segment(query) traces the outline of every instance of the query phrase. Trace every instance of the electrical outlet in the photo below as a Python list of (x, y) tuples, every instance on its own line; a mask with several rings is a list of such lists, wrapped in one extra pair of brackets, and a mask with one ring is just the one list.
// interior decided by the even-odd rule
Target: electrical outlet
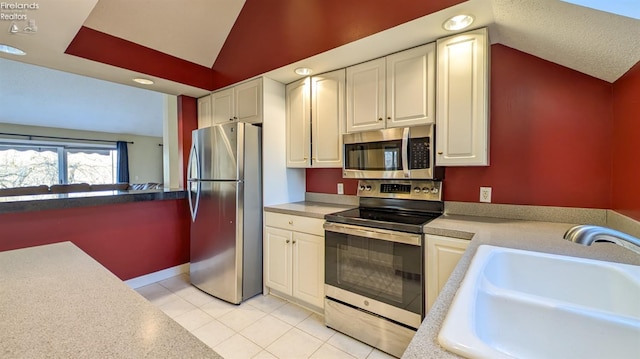
[(482, 202), (491, 203), (491, 198), (492, 188), (490, 187), (480, 187), (480, 202)]
[(344, 188), (343, 183), (338, 183), (337, 186), (337, 194), (344, 194)]

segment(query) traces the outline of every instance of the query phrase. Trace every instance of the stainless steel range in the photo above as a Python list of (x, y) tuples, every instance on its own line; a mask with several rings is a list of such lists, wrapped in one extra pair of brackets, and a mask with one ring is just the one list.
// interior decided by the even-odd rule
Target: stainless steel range
[(360, 200), (359, 208), (325, 215), (325, 324), (333, 328), (393, 355), (401, 356), (424, 317), (424, 241), (423, 226), (443, 213), (443, 203), (441, 199), (441, 181), (368, 180), (359, 182), (358, 193)]

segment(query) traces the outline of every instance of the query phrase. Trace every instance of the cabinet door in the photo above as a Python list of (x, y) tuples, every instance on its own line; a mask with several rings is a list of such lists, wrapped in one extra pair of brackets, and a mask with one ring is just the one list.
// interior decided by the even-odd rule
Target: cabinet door
[(290, 84), (286, 86), (286, 139), (287, 167), (299, 167), (304, 168), (310, 166), (310, 131), (311, 127), (310, 120), (311, 113), (310, 104), (310, 79), (306, 78)]
[(386, 58), (386, 127), (403, 127), (435, 123), (435, 42), (426, 45), (391, 55)]
[(219, 91), (212, 94), (212, 124), (217, 125), (232, 122), (234, 121), (233, 109), (234, 105), (233, 89), (228, 89)]
[(262, 123), (262, 79), (256, 79), (238, 85), (234, 87), (235, 103), (235, 118), (237, 121), (251, 123)]
[(289, 295), (292, 295), (292, 244), (293, 236), (291, 231), (274, 228), (266, 226), (264, 240), (264, 262), (265, 286)]
[(198, 98), (197, 103), (198, 111), (197, 116), (198, 124), (198, 128), (203, 128), (212, 126), (212, 94), (201, 98)]
[(488, 69), (489, 61), (489, 52), (486, 28), (472, 31), (437, 41), (438, 64), (437, 79), (437, 90), (439, 95), (437, 102), (436, 139), (436, 164), (442, 166), (456, 166), (489, 165), (489, 142), (488, 138), (489, 120), (488, 114), (489, 100), (489, 73)]
[(312, 148), (312, 167), (336, 167), (341, 168), (343, 163), (343, 145), (342, 136), (344, 132), (345, 122), (345, 69), (335, 71), (312, 77), (312, 86), (311, 90), (312, 98), (311, 114), (312, 124), (312, 138), (311, 142)]
[(347, 68), (347, 133), (370, 130), (381, 129), (385, 127), (385, 59), (381, 58)]
[(325, 307), (324, 306), (324, 238), (322, 237), (303, 233), (293, 232), (293, 296), (306, 302), (321, 308)]
[(427, 235), (427, 249), (426, 262), (427, 284), (427, 301), (426, 306), (427, 310), (432, 306), (454, 269), (469, 244), (469, 240), (431, 235)]

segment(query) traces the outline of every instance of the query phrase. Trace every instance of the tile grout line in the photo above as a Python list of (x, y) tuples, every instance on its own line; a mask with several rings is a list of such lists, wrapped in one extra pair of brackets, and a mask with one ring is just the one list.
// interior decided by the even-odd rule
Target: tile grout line
[[(190, 285), (183, 286), (182, 284), (175, 285), (176, 291), (169, 287), (169, 281), (164, 284), (160, 281), (149, 285), (157, 284), (168, 291), (170, 295), (174, 295), (175, 299), (163, 304), (172, 303), (180, 299), (197, 309), (203, 313), (212, 320), (198, 326), (198, 327), (189, 330), (175, 319), (194, 310), (190, 309), (179, 315), (170, 318), (187, 330), (195, 336), (194, 332), (214, 322), (214, 321), (228, 329), (234, 334), (215, 345), (219, 346), (237, 334), (257, 346), (261, 350), (254, 357), (263, 351), (277, 358), (275, 354), (268, 350), (267, 348), (283, 338), (295, 328), (299, 331), (321, 342), (320, 346), (307, 356), (312, 356), (322, 348), (325, 344), (336, 350), (345, 354), (354, 359), (358, 358), (340, 348), (333, 345), (329, 342), (338, 332), (332, 329), (333, 333), (325, 340), (308, 331), (298, 326), (313, 317), (316, 313), (283, 298), (276, 296), (272, 297), (283, 303), (271, 309), (269, 303), (262, 306), (270, 311), (268, 312), (262, 309), (255, 303), (252, 304), (250, 299), (236, 306), (229, 311), (217, 317), (211, 315), (201, 308), (216, 300), (221, 301), (221, 300), (212, 296), (210, 301), (200, 305), (194, 304), (182, 295), (177, 292), (189, 288), (196, 288)], [(241, 332), (253, 324), (250, 324), (239, 331), (235, 330), (218, 319), (234, 310), (238, 310), (243, 304), (264, 314), (260, 319), (269, 317), (282, 322), (292, 327), (273, 340), (265, 347), (255, 342), (250, 338)], [(289, 304), (310, 313), (294, 325), (272, 314), (278, 310)], [(183, 284), (189, 284), (188, 279), (183, 276), (176, 276), (163, 280), (164, 281), (183, 279)], [(369, 357), (375, 352), (375, 348), (372, 348), (365, 358)], [(159, 305), (152, 303), (155, 306), (160, 309)], [(207, 293), (201, 292), (205, 295)]]

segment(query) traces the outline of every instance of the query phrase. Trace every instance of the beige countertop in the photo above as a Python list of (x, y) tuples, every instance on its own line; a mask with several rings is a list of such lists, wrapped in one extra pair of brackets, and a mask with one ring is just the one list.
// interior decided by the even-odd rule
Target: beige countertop
[(305, 201), (297, 202), (275, 205), (263, 207), (265, 211), (279, 213), (294, 215), (298, 215), (307, 217), (323, 219), (326, 214), (342, 211), (357, 207), (357, 205), (343, 205), (339, 204)]
[(607, 243), (596, 243), (589, 247), (581, 246), (567, 241), (562, 238), (564, 232), (574, 224), (517, 220), (451, 215), (445, 215), (431, 222), (425, 226), (425, 230), (428, 234), (432, 234), (467, 239), (471, 239), (468, 247), (440, 294), (438, 298), (430, 310), (404, 354), (402, 359), (425, 358), (460, 358), (460, 356), (447, 351), (438, 344), (437, 337), (452, 300), (478, 247), (484, 244), (596, 259), (640, 265), (640, 256), (619, 246)]
[(0, 357), (12, 358), (221, 358), (219, 355), (121, 281), (97, 262), (70, 242), (64, 242), (42, 246), (0, 252)]

